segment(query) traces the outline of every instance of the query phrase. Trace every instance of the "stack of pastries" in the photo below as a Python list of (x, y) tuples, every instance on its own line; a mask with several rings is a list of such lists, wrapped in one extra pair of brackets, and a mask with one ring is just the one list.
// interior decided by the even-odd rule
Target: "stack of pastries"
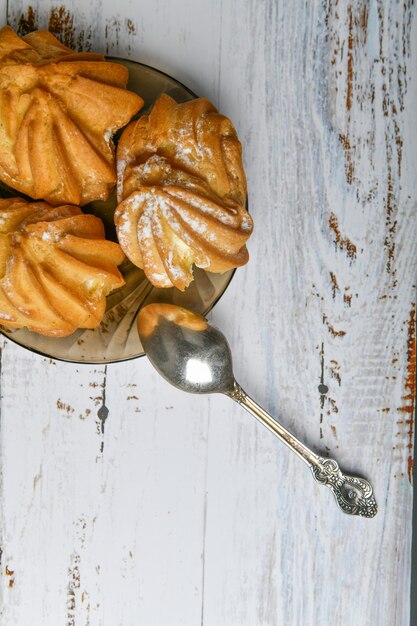
[(207, 99), (201, 98), (180, 104), (164, 93), (156, 102), (150, 114), (130, 124), (122, 134), (117, 151), (118, 173), (118, 206), (114, 215), (119, 243), (130, 260), (144, 270), (149, 280), (158, 287), (176, 287), (183, 291), (193, 279), (193, 265), (215, 272), (222, 272), (247, 263), (248, 255), (245, 243), (252, 231), (252, 220), (246, 209), (246, 181), (241, 158), (241, 146), (231, 121), (219, 113)]
[[(23, 328), (48, 336), (65, 336), (80, 328), (96, 328), (104, 316), (107, 294), (125, 284), (118, 267), (126, 255), (132, 263), (143, 269), (150, 282), (157, 287), (174, 287), (183, 290), (193, 281), (193, 265), (215, 272), (222, 272), (246, 263), (249, 258), (245, 244), (252, 230), (252, 221), (246, 209), (246, 184), (241, 155), (241, 146), (232, 123), (205, 98), (179, 104), (164, 94), (157, 100), (150, 113), (133, 122), (132, 118), (143, 106), (143, 99), (126, 89), (128, 72), (124, 66), (106, 61), (101, 54), (73, 52), (46, 31), (38, 31), (21, 38), (8, 26), (0, 30), (0, 181), (36, 202), (17, 198), (0, 200), (0, 324), (10, 328)], [(115, 221), (119, 244), (106, 241), (102, 221), (79, 208), (94, 200), (107, 200), (117, 181), (118, 200)], [(116, 153), (112, 138), (117, 131), (124, 128)]]

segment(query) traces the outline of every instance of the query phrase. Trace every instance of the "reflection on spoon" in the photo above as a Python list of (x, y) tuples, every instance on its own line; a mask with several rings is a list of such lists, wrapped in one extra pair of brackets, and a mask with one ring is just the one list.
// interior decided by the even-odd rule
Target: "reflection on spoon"
[(315, 454), (291, 434), (245, 393), (236, 381), (233, 374), (231, 351), (224, 335), (202, 317), (184, 308), (169, 304), (149, 304), (138, 313), (137, 327), (144, 350), (155, 369), (169, 382), (179, 389), (191, 393), (222, 393), (236, 401), (261, 422), (303, 460), (310, 468), (314, 477), (319, 483), (327, 485), (332, 491), (340, 508), (346, 513), (370, 518), (376, 516), (377, 508), (371, 485), (363, 478), (344, 475), (335, 460), (323, 458)]

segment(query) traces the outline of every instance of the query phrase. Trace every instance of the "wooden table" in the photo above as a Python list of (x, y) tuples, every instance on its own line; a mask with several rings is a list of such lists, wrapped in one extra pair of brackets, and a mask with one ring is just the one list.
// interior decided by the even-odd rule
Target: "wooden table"
[(255, 231), (249, 245), (251, 262), (239, 271), (210, 317), (230, 338), (238, 381), (261, 403), (317, 452), (336, 457), (345, 470), (360, 473), (372, 481), (380, 509), (374, 520), (346, 516), (337, 509), (331, 493), (314, 482), (307, 468), (265, 429), (224, 397), (185, 396), (157, 377), (145, 358), (109, 366), (72, 365), (43, 358), (2, 339), (1, 407), (2, 493), (2, 626), (302, 626), (408, 626), (410, 605), (413, 421), (415, 362), (416, 187), (417, 19), (410, 2), (244, 0), (159, 0), (154, 2), (69, 0), (64, 8), (44, 0), (29, 5), (23, 0), (0, 3), (2, 20), (24, 32), (47, 27), (68, 45), (141, 61), (170, 74), (215, 103), (236, 125), (243, 147)]

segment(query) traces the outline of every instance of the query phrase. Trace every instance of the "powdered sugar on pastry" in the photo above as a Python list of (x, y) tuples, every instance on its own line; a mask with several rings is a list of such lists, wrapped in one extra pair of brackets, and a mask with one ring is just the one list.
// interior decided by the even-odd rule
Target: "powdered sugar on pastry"
[(174, 286), (181, 290), (185, 289), (193, 278), (193, 265), (215, 272), (222, 272), (247, 262), (248, 256), (245, 244), (252, 231), (252, 220), (245, 207), (246, 195), (246, 182), (241, 159), (241, 147), (230, 120), (219, 114), (207, 99), (197, 99), (180, 105), (166, 95), (162, 95), (155, 104), (150, 114), (129, 125), (121, 137), (117, 153), (118, 187), (119, 205), (114, 216), (118, 237), (123, 250), (133, 263), (143, 268), (149, 280), (158, 287)]

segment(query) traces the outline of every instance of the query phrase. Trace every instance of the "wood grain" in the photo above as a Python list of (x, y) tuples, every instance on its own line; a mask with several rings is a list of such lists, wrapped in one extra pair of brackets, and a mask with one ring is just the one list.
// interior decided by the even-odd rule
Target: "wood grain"
[(185, 397), (157, 378), (145, 360), (95, 368), (51, 362), (2, 340), (2, 623), (19, 625), (114, 626), (181, 626), (304, 625), (330, 623), (340, 626), (409, 626), (412, 487), (411, 483), (415, 358), (416, 205), (417, 24), (413, 3), (374, 2), (221, 0), (200, 2), (157, 0), (145, 3), (71, 0), (62, 8), (45, 1), (31, 4), (9, 0), (8, 21), (21, 30), (47, 26), (67, 44), (142, 61), (168, 72), (200, 94), (210, 97), (235, 123), (244, 147), (250, 207), (255, 223), (248, 266), (240, 270), (211, 316), (231, 341), (237, 377), (245, 389), (316, 451), (336, 457), (344, 469), (366, 475), (374, 485), (380, 513), (374, 520), (350, 518), (337, 511), (331, 494), (313, 482), (307, 469), (266, 431), (224, 397)]

